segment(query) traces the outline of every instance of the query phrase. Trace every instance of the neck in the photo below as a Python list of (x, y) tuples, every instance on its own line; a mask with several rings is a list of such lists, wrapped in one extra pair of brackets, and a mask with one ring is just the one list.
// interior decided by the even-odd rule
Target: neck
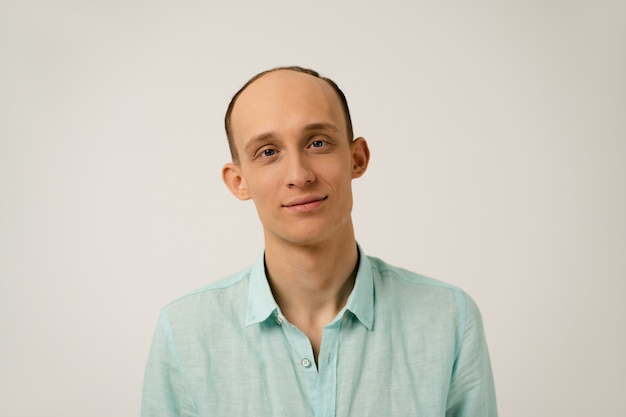
[(274, 238), (266, 232), (265, 264), (267, 277), (275, 299), (285, 317), (309, 338), (316, 363), (320, 349), (324, 327), (334, 319), (346, 303), (355, 283), (358, 252), (351, 222), (345, 224), (344, 233), (338, 233), (332, 238), (316, 244), (298, 245)]
[(356, 242), (353, 232), (342, 238), (332, 239), (316, 244), (308, 245), (296, 245), (283, 242), (277, 242), (266, 238), (265, 260), (267, 276), (275, 298), (283, 313), (290, 321), (292, 316), (298, 316), (301, 320), (307, 318), (329, 322), (345, 305), (354, 285), (358, 255)]

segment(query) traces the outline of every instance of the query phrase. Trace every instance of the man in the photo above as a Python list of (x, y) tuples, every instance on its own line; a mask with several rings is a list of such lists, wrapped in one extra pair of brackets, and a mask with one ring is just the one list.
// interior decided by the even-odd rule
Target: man
[(264, 230), (265, 250), (253, 266), (168, 304), (163, 310), (156, 330), (145, 375), (142, 416), (463, 416), (488, 417), (497, 415), (492, 375), (480, 315), (474, 302), (458, 288), (400, 269), (365, 255), (357, 244), (351, 219), (352, 197), (351, 182), (365, 173), (370, 155), (366, 140), (354, 138), (346, 99), (335, 83), (310, 70), (291, 67), (271, 70), (255, 76), (233, 97), (226, 116), (226, 129), (233, 159), (223, 167), (223, 180), (231, 192), (241, 200), (253, 199)]

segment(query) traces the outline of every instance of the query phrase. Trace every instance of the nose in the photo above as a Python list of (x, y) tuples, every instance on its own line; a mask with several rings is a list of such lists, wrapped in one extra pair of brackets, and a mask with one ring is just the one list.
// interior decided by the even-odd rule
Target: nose
[(286, 158), (286, 172), (285, 181), (287, 186), (291, 188), (296, 187), (302, 187), (314, 182), (315, 178), (314, 172), (307, 157), (297, 152), (295, 152)]

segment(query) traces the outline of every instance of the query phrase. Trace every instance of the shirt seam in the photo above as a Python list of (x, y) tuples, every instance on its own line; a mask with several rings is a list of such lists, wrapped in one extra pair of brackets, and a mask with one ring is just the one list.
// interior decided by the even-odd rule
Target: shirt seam
[(465, 334), (467, 329), (467, 321), (468, 317), (467, 306), (466, 294), (462, 291), (458, 291), (455, 295), (456, 295), (457, 301), (459, 308), (459, 322), (457, 334), (457, 338), (458, 342), (455, 347), (455, 359), (453, 367), (453, 375), (456, 370), (456, 364), (458, 360), (465, 338)]
[[(448, 289), (455, 292), (463, 292), (462, 289), (454, 285), (444, 282), (438, 280), (430, 277), (406, 270), (400, 268), (387, 266), (381, 268), (377, 265), (372, 265), (371, 267), (379, 273), (388, 272), (393, 273), (394, 277), (395, 277), (409, 284), (414, 285), (419, 285), (435, 287)], [(428, 281), (422, 282), (417, 282), (407, 277), (405, 277), (401, 274), (397, 272), (399, 270), (421, 278)]]
[(165, 305), (166, 308), (171, 306), (187, 298), (197, 295), (209, 292), (220, 291), (229, 289), (232, 287), (241, 283), (245, 280), (249, 278), (251, 272), (249, 269), (240, 273), (241, 275), (236, 274), (205, 286), (191, 291), (176, 298)]
[[(166, 309), (162, 310), (161, 325), (166, 338), (168, 346), (173, 356), (176, 366), (179, 368), (181, 376), (185, 382), (186, 388), (191, 386), (189, 378), (187, 377), (187, 373), (181, 359), (175, 346), (173, 335), (169, 323), (169, 316)], [(193, 402), (193, 408), (197, 413), (197, 406), (196, 401), (191, 391), (187, 388), (186, 389), (190, 397)]]

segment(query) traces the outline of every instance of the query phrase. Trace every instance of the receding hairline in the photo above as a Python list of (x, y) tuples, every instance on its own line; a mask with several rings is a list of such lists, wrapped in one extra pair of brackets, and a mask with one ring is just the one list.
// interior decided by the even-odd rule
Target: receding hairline
[(269, 74), (284, 71), (290, 71), (305, 74), (323, 81), (330, 86), (339, 100), (344, 115), (346, 132), (349, 142), (354, 137), (351, 119), (347, 100), (343, 92), (334, 81), (329, 78), (321, 76), (317, 71), (310, 69), (297, 66), (285, 66), (283, 67), (278, 67), (263, 71), (257, 74), (251, 78), (235, 93), (230, 102), (227, 109), (224, 120), (226, 133), (231, 154), (233, 161), (237, 162), (239, 158), (238, 154), (232, 133), (231, 118), (233, 110), (238, 99), (244, 91), (258, 80)]

